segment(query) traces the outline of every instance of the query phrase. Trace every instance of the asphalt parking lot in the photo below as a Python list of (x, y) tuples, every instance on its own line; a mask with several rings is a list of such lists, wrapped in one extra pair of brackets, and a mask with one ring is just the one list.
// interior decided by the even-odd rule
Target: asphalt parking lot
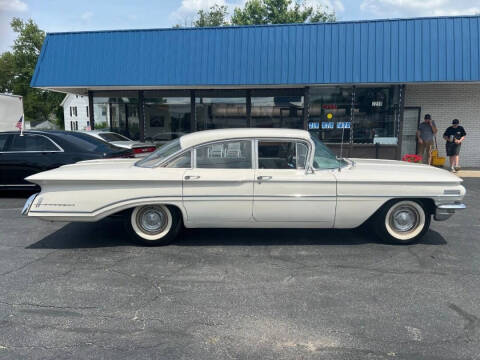
[(395, 246), (376, 243), (370, 234), (347, 231), (293, 230), (189, 230), (172, 246), (152, 248), (134, 246), (128, 242), (118, 221), (109, 219), (95, 224), (48, 223), (18, 216), (25, 199), (3, 195), (0, 199), (0, 359), (89, 358), (116, 359), (359, 359), (480, 359), (480, 179), (466, 179), (468, 210), (445, 222), (433, 222), (431, 229), (421, 243), (408, 246)]

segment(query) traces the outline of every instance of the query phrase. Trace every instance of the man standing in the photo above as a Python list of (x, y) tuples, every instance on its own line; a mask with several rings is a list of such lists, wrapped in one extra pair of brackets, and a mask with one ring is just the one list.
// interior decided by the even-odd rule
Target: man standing
[(431, 154), (433, 146), (433, 138), (437, 132), (437, 128), (434, 121), (431, 118), (430, 114), (427, 114), (424, 116), (424, 120), (419, 126), (416, 134), (418, 143), (418, 147), (417, 154), (422, 156), (422, 160), (424, 164), (431, 164)]
[(463, 127), (459, 125), (459, 120), (455, 118), (452, 122), (452, 126), (448, 127), (444, 133), (443, 136), (446, 141), (446, 153), (450, 160), (451, 171), (456, 172), (459, 168), (459, 154), (462, 143), (466, 135), (466, 133)]

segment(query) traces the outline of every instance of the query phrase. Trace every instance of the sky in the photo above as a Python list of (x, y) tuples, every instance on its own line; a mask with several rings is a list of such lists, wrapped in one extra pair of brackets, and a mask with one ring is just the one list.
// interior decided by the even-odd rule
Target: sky
[[(226, 5), (231, 13), (236, 6), (242, 6), (246, 0), (94, 0), (0, 0), (0, 53), (9, 50), (16, 36), (11, 30), (9, 24), (13, 17), (19, 17), (23, 19), (32, 18), (45, 32), (54, 32), (141, 28), (160, 28), (171, 27), (176, 24), (189, 25), (197, 11), (201, 9), (206, 9), (215, 4)], [(322, 5), (334, 10), (338, 20), (353, 20), (416, 17), (424, 16), (465, 15), (480, 14), (480, 0), (305, 0), (309, 4), (317, 6)]]

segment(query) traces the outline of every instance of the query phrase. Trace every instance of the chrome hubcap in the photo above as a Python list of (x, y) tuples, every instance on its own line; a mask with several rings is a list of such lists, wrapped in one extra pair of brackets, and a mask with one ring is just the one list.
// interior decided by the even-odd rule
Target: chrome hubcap
[(148, 207), (139, 212), (137, 216), (137, 223), (141, 228), (145, 232), (151, 234), (157, 234), (163, 231), (167, 224), (167, 215), (163, 209), (154, 207)]
[(410, 207), (400, 207), (393, 212), (391, 218), (390, 224), (393, 229), (400, 232), (406, 232), (410, 231), (415, 228), (418, 224), (419, 219), (419, 215), (416, 210)]

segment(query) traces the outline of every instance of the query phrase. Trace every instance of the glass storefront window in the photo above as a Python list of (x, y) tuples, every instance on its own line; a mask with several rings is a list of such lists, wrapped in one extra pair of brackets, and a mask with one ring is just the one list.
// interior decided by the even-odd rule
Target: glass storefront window
[(157, 97), (153, 98), (144, 98), (145, 130), (145, 139), (160, 145), (177, 138), (187, 133), (191, 133), (191, 110), (190, 97)]
[(397, 144), (397, 111), (395, 91), (396, 86), (388, 87), (356, 87), (355, 92), (354, 123), (353, 126), (353, 143), (360, 143)]
[[(252, 95), (251, 100), (251, 111), (252, 127), (267, 128), (284, 128), (303, 129), (303, 117), (304, 97), (300, 95), (296, 96), (285, 96), (285, 94), (280, 94), (280, 96), (256, 96)], [(271, 95), (275, 95), (273, 90)]]
[(197, 96), (195, 100), (196, 104), (195, 104), (197, 131), (210, 129), (233, 128), (237, 128), (248, 127), (246, 109), (246, 97), (207, 97)]
[(109, 119), (110, 117), (109, 111), (109, 107), (107, 103), (94, 103), (93, 107), (94, 111), (95, 129), (109, 129), (110, 125)]
[(341, 143), (343, 133), (343, 141), (348, 143), (350, 141), (351, 121), (352, 87), (312, 87), (310, 90), (310, 96), (309, 119), (308, 125), (309, 131), (324, 143)]
[(95, 129), (107, 129), (117, 133), (119, 133), (131, 139), (138, 140), (140, 136), (138, 109), (138, 99), (134, 97), (93, 97), (94, 109)]

